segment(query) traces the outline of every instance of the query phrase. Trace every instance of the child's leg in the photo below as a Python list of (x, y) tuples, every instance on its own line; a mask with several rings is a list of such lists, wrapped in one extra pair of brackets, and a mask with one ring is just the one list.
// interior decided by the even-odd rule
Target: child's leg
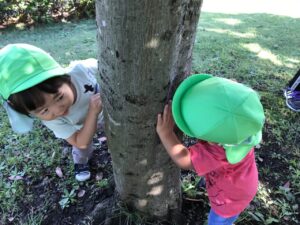
[(88, 161), (91, 157), (93, 152), (93, 148), (92, 144), (90, 144), (87, 149), (79, 149), (73, 146), (72, 151), (73, 159), (74, 163), (74, 167), (75, 177), (77, 181), (85, 181), (91, 178), (91, 174), (89, 170)]
[(93, 151), (93, 149), (92, 142), (88, 147), (87, 149), (80, 149), (74, 146), (72, 148), (72, 152), (74, 164), (87, 164), (89, 159), (91, 158)]
[(225, 218), (219, 215), (217, 215), (211, 208), (208, 218), (208, 225), (232, 225), (234, 221), (238, 218), (239, 214), (231, 217), (229, 218)]

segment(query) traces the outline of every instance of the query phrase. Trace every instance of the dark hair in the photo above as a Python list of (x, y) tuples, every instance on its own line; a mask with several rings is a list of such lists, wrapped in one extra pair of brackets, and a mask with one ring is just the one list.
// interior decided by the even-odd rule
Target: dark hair
[(64, 84), (68, 84), (71, 85), (71, 80), (69, 75), (61, 75), (63, 76), (58, 76), (50, 78), (32, 87), (27, 89), (20, 92), (15, 93), (9, 96), (8, 101), (8, 102), (12, 108), (21, 113), (29, 116), (29, 112), (38, 108), (45, 104), (45, 102), (44, 93), (53, 94), (57, 93), (59, 88)]

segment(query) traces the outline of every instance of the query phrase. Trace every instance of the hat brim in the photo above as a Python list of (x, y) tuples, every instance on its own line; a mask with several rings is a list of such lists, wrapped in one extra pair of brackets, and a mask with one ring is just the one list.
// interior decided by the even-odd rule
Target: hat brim
[(179, 128), (181, 130), (186, 134), (192, 137), (196, 136), (191, 132), (186, 123), (182, 115), (181, 108), (182, 97), (185, 95), (186, 91), (190, 89), (193, 86), (205, 80), (213, 77), (212, 75), (206, 74), (195, 74), (193, 75), (192, 75), (182, 82), (176, 91), (172, 101), (172, 112), (174, 120), (176, 124)]
[(34, 86), (48, 79), (56, 76), (60, 76), (66, 74), (66, 70), (60, 66), (43, 72), (34, 76), (32, 76), (27, 80), (23, 82), (18, 86), (17, 86), (11, 94), (17, 93), (21, 91), (25, 90)]
[(224, 150), (225, 149), (227, 161), (231, 164), (235, 164), (238, 163), (243, 160), (253, 147), (260, 143), (260, 142), (262, 138), (262, 131), (259, 131), (258, 133), (252, 136), (248, 142), (247, 141), (243, 143), (236, 145), (223, 145)]

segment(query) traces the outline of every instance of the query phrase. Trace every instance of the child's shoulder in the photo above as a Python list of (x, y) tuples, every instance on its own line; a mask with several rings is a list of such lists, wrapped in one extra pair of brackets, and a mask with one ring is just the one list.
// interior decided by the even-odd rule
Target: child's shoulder
[(68, 74), (75, 79), (82, 81), (88, 80), (93, 83), (97, 83), (96, 76), (98, 69), (98, 64), (96, 59), (92, 58), (89, 59), (72, 61), (68, 67), (66, 69)]
[(67, 68), (68, 73), (77, 72), (86, 72), (90, 71), (95, 74), (98, 68), (98, 64), (97, 60), (93, 58), (88, 58), (90, 59), (80, 60), (71, 61), (68, 67)]
[(189, 149), (191, 157), (191, 161), (192, 161), (196, 171), (200, 174), (205, 174), (208, 172), (227, 165), (228, 163), (226, 159), (225, 151), (224, 151), (223, 147), (218, 145), (218, 144), (206, 142), (207, 141), (200, 141), (195, 144), (189, 147)]
[(97, 59), (93, 58), (89, 58), (87, 59), (81, 60), (77, 60), (71, 61), (68, 68), (79, 67), (87, 67), (85, 68), (93, 67), (97, 67), (98, 65)]
[(199, 140), (198, 142), (191, 146), (189, 147), (192, 149), (196, 149), (194, 150), (199, 151), (206, 152), (206, 154), (219, 155), (221, 155), (223, 157), (225, 154), (224, 148), (220, 145), (219, 144), (205, 141)]

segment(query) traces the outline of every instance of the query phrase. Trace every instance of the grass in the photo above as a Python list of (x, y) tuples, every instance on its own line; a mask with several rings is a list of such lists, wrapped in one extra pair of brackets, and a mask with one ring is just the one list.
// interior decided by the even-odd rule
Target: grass
[(35, 45), (41, 48), (50, 53), (57, 61), (63, 65), (68, 65), (70, 61), (74, 60), (90, 58), (91, 57), (97, 57), (96, 28), (96, 22), (92, 20), (83, 20), (77, 23), (68, 23), (58, 24), (50, 26), (38, 26), (23, 30), (11, 29), (2, 31), (0, 47), (2, 47), (10, 43), (19, 43), (23, 42)]
[[(256, 151), (260, 182), (259, 192), (253, 202), (246, 211), (242, 213), (237, 224), (299, 224), (300, 174), (300, 147), (299, 142), (300, 138), (299, 113), (292, 112), (285, 105), (282, 90), (298, 69), (300, 64), (300, 20), (287, 17), (265, 14), (238, 14), (234, 15), (202, 12), (194, 49), (193, 64), (193, 73), (208, 73), (237, 80), (251, 86), (259, 92), (265, 109), (266, 119), (262, 144)], [(73, 177), (71, 160), (62, 154), (62, 142), (58, 140), (38, 122), (36, 122), (37, 130), (27, 135), (16, 135), (10, 129), (7, 118), (2, 108), (0, 108), (1, 127), (0, 142), (0, 224), (39, 224), (54, 207), (59, 207), (59, 202), (64, 203), (64, 213), (69, 206), (79, 201), (76, 194), (83, 186), (75, 182)], [(26, 42), (42, 48), (51, 53), (55, 59), (63, 65), (67, 65), (71, 60), (97, 57), (96, 28), (94, 20), (85, 20), (78, 22), (35, 27), (23, 30), (5, 30), (0, 33), (1, 47), (9, 43)], [(64, 180), (55, 175), (56, 167), (61, 167), (64, 173)], [(84, 188), (93, 188), (94, 183), (86, 183)], [(43, 200), (39, 205), (36, 201), (37, 196)]]

